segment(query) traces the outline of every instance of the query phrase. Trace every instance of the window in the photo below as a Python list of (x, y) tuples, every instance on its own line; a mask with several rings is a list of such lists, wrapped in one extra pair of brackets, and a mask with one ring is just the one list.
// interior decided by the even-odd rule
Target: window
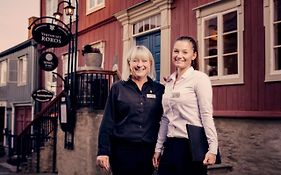
[(140, 34), (150, 31), (150, 32), (156, 30), (154, 29), (159, 30), (160, 28), (160, 22), (161, 22), (160, 18), (160, 14), (153, 16), (145, 19), (134, 24), (133, 27), (133, 33), (134, 35), (139, 34)]
[(17, 83), (17, 78), (18, 74), (17, 76), (18, 69), (17, 62), (19, 60), (15, 59), (9, 59), (8, 62), (8, 70), (9, 72), (8, 77), (8, 81), (11, 83)]
[(200, 7), (196, 9), (199, 14), (198, 19), (198, 32), (199, 56), (199, 68), (203, 71), (210, 76), (213, 85), (234, 84), (243, 83), (243, 33), (242, 33), (244, 24), (242, 14), (242, 3), (238, 0), (233, 0), (229, 1), (220, 1)]
[[(53, 13), (55, 13), (57, 11), (58, 1), (59, 0), (46, 0), (46, 16), (48, 16), (53, 17)], [(50, 20), (49, 22), (51, 22)]]
[(21, 56), (23, 57), (19, 57), (18, 60), (18, 85), (25, 85), (27, 82), (27, 57), (25, 56)]
[(5, 61), (1, 61), (0, 64), (0, 86), (5, 86), (7, 83), (7, 60), (3, 60)]
[(51, 92), (54, 92), (52, 93), (56, 94), (57, 82), (57, 78), (56, 80), (57, 75), (54, 75), (52, 72), (58, 72), (57, 71), (57, 69), (54, 70), (51, 72), (50, 72), (45, 71), (45, 88)]
[(264, 0), (264, 14), (265, 36), (265, 42), (266, 62), (266, 66), (265, 81), (280, 81), (281, 79), (281, 1), (279, 0)]
[(87, 0), (87, 14), (89, 14), (102, 8), (105, 7), (105, 3), (104, 0)]
[(105, 46), (105, 42), (103, 41), (99, 41), (95, 42), (91, 44), (92, 48), (98, 48), (100, 51), (102, 55), (102, 61), (101, 68), (104, 68), (104, 58)]
[[(67, 76), (68, 70), (68, 53), (67, 53), (62, 56), (63, 66), (63, 76)], [(77, 52), (76, 65), (76, 69), (77, 71), (78, 63), (78, 54)], [(71, 69), (71, 65), (73, 69), (72, 70), (74, 69), (74, 61), (76, 60), (73, 60), (72, 64), (73, 62), (72, 66), (70, 61), (69, 69), (70, 67)], [(74, 54), (73, 57), (74, 59)], [(71, 72), (70, 70), (69, 72)]]

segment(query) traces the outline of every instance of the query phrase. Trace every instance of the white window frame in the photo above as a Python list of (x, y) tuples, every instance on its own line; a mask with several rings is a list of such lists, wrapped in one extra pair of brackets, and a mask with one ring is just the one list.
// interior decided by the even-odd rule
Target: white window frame
[[(45, 1), (46, 3), (46, 16), (54, 17), (53, 16), (53, 14), (57, 11), (58, 1), (59, 0), (47, 0)], [(48, 18), (49, 22), (51, 22), (50, 19), (49, 20)]]
[(46, 70), (45, 73), (45, 89), (49, 90), (49, 91), (54, 93), (56, 96), (57, 83), (56, 79), (54, 77), (58, 76), (52, 73), (53, 72), (57, 73), (57, 67), (55, 70), (47, 72)]
[(90, 44), (92, 47), (93, 48), (98, 48), (100, 51), (102, 55), (102, 61), (101, 68), (103, 69), (104, 68), (104, 64), (105, 52), (105, 41), (100, 40), (95, 42), (94, 42)]
[(27, 60), (27, 56), (25, 55), (20, 57), (19, 56), (17, 64), (18, 68), (17, 77), (17, 82), (18, 86), (23, 86), (27, 84), (28, 71), (27, 67), (28, 63)]
[(8, 68), (8, 64), (7, 60), (3, 60), (1, 61), (0, 62), (0, 86), (6, 86), (7, 84), (7, 78)]
[(222, 68), (222, 59), (223, 59), (221, 51), (223, 46), (222, 45), (222, 39), (218, 38), (218, 44), (217, 48), (218, 52), (218, 72), (219, 72), (218, 76), (210, 77), (212, 85), (223, 85), (240, 84), (244, 84), (243, 57), (243, 42), (244, 20), (244, 0), (230, 0), (226, 1), (218, 0), (220, 1), (215, 1), (193, 9), (196, 11), (197, 23), (197, 32), (199, 51), (198, 49), (199, 55), (199, 70), (204, 71), (204, 58), (200, 56), (200, 55), (204, 55), (204, 21), (212, 17), (217, 16), (218, 22), (218, 37), (219, 35), (219, 31), (222, 27), (222, 22), (218, 21), (223, 15), (232, 11), (237, 11), (237, 40), (238, 48), (237, 46), (238, 58), (238, 65), (237, 63), (238, 69), (238, 74), (232, 75), (223, 75), (219, 73), (223, 71)]
[[(159, 30), (160, 30), (161, 22), (161, 15), (159, 14), (155, 14), (157, 15), (151, 16), (149, 17), (137, 22), (134, 24), (133, 25), (133, 37), (139, 36), (147, 33), (153, 32)], [(146, 30), (145, 27), (142, 32), (136, 31), (135, 28), (143, 27), (146, 25), (144, 24), (148, 24), (149, 25), (149, 29)], [(151, 28), (152, 24), (153, 25), (155, 24), (155, 27)], [(151, 21), (155, 21), (155, 23), (151, 23), (153, 22)]]
[(274, 70), (275, 64), (274, 58), (275, 60), (274, 51), (274, 30), (273, 26), (274, 18), (274, 1), (272, 0), (264, 0), (264, 16), (265, 36), (265, 82), (281, 81), (281, 70)]
[[(103, 1), (99, 4), (97, 4), (98, 0), (86, 0), (86, 15), (88, 15), (105, 7), (105, 0), (101, 0)], [(94, 1), (94, 6), (92, 7), (90, 7), (90, 2), (93, 1)]]
[[(67, 74), (68, 64), (68, 53), (64, 53), (62, 56), (62, 66), (63, 64), (62, 70), (62, 74), (64, 78)], [(78, 70), (78, 54), (79, 54), (77, 50), (76, 65), (76, 70)], [(73, 57), (75, 60), (74, 56)], [(74, 63), (74, 60), (73, 61)]]

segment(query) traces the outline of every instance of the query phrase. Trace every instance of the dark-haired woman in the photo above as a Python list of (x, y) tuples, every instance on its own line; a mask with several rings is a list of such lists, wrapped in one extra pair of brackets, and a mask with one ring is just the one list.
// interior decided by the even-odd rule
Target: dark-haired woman
[[(195, 70), (193, 66), (196, 61), (198, 54), (197, 45), (195, 41), (192, 37), (184, 36), (177, 39), (174, 45), (172, 53), (172, 61), (177, 70), (166, 80), (165, 91), (162, 102), (164, 112), (161, 119), (157, 142), (153, 159), (154, 166), (158, 168), (159, 175), (207, 175), (207, 165), (215, 164), (218, 144), (217, 134), (213, 119), (212, 94), (212, 87), (209, 78), (205, 73)], [(204, 127), (209, 146), (209, 149), (205, 156), (205, 159), (197, 162), (192, 160), (190, 145), (186, 128), (186, 124), (190, 124), (202, 127)]]

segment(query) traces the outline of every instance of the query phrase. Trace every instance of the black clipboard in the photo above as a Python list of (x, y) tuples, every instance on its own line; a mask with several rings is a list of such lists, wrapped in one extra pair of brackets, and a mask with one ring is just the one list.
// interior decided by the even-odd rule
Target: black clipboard
[[(186, 123), (186, 127), (188, 135), (188, 136), (190, 143), (192, 158), (193, 161), (203, 161), (208, 150), (209, 146), (207, 140), (207, 139), (204, 128), (203, 127), (187, 124)], [(221, 158), (219, 150), (219, 148), (216, 157), (216, 163), (214, 164), (220, 164), (221, 162)]]

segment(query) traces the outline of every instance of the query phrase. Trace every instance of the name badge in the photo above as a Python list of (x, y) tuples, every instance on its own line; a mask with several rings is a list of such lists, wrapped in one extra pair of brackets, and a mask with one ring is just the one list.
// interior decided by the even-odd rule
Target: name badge
[(147, 98), (154, 98), (155, 100), (156, 96), (155, 94), (154, 94), (147, 94)]
[(173, 92), (172, 94), (172, 98), (179, 98), (180, 96), (180, 92)]

